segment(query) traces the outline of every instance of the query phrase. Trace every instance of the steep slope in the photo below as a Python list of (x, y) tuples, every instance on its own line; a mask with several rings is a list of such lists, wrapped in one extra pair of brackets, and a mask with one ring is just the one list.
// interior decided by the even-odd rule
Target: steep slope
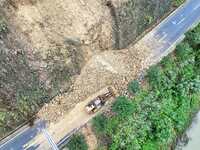
[[(0, 0), (0, 17), (1, 20), (5, 20), (6, 32), (1, 32), (1, 21), (0, 22), (0, 42), (1, 56), (0, 65), (2, 68), (0, 71), (0, 102), (2, 110), (0, 112), (0, 123), (2, 132), (13, 129), (18, 125), (27, 120), (41, 108), (45, 103), (49, 103), (52, 98), (61, 93), (72, 95), (71, 93), (76, 93), (76, 88), (74, 91), (74, 86), (79, 85), (81, 92), (74, 98), (69, 99), (65, 101), (63, 106), (59, 107), (62, 102), (52, 101), (52, 105), (58, 105), (55, 108), (61, 112), (67, 112), (72, 106), (99, 89), (107, 82), (107, 77), (102, 77), (100, 74), (94, 77), (103, 79), (98, 80), (99, 88), (90, 90), (86, 88), (94, 84), (90, 73), (92, 67), (87, 68), (88, 64), (94, 66), (100, 63), (106, 68), (98, 68), (103, 70), (106, 74), (119, 72), (124, 75), (128, 69), (124, 68), (115, 70), (115, 68), (110, 67), (106, 61), (104, 61), (104, 57), (108, 57), (109, 61), (111, 60), (117, 64), (126, 60), (120, 53), (126, 53), (126, 50), (120, 50), (116, 57), (116, 49), (126, 48), (139, 35), (172, 8), (171, 0), (115, 0), (111, 1), (101, 0), (6, 0)], [(91, 78), (87, 84), (83, 77)], [(108, 84), (114, 82), (111, 76), (108, 81)], [(132, 61), (127, 67), (131, 68)], [(80, 74), (84, 71), (84, 77)], [(51, 110), (51, 106), (46, 109)], [(46, 116), (46, 111), (43, 116)], [(47, 108), (45, 107), (41, 112)]]

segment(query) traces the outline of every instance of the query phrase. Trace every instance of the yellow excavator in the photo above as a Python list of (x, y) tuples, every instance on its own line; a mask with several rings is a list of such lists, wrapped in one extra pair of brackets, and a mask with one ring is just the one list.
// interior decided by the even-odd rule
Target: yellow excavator
[(90, 114), (94, 113), (98, 110), (103, 106), (104, 106), (107, 100), (112, 97), (116, 97), (115, 96), (114, 90), (110, 87), (108, 87), (107, 90), (107, 92), (103, 94), (98, 96), (88, 103), (85, 108), (88, 114)]

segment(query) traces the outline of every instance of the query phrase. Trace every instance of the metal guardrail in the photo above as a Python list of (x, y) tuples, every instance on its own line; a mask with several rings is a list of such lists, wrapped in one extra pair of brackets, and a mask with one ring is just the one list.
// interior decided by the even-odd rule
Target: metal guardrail
[(74, 129), (71, 131), (62, 139), (57, 143), (58, 148), (61, 149), (69, 142), (71, 136), (77, 132), (82, 128), (85, 126), (87, 126), (85, 125), (89, 122), (86, 122), (86, 123), (79, 127)]
[(15, 136), (14, 134), (13, 136), (13, 134), (23, 128), (23, 127), (30, 126), (30, 122), (33, 120), (35, 120), (35, 122), (40, 121), (35, 119), (37, 119), (36, 115), (35, 115), (33, 116), (32, 117), (32, 118), (26, 121), (10, 132), (0, 139), (0, 144), (4, 143), (5, 141), (6, 143), (6, 139), (10, 137)]

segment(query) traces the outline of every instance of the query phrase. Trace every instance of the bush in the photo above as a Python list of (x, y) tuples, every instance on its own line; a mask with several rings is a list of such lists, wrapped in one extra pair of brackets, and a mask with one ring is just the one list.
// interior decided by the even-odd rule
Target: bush
[(136, 93), (140, 90), (140, 86), (138, 81), (136, 80), (134, 80), (128, 84), (128, 90), (131, 94), (135, 94)]
[(132, 114), (134, 111), (134, 106), (132, 102), (125, 97), (118, 97), (117, 99), (112, 106), (112, 110), (122, 117), (126, 117), (132, 115)]
[(184, 3), (186, 1), (184, 0), (174, 0), (173, 3), (175, 7), (177, 7)]
[(145, 143), (142, 148), (144, 150), (159, 150), (158, 144), (154, 141), (149, 141)]
[(186, 42), (185, 42), (183, 43), (182, 43), (178, 45), (177, 45), (175, 53), (176, 53), (176, 57), (177, 57), (179, 61), (184, 61), (188, 59), (192, 55), (193, 51), (192, 47)]
[(92, 126), (95, 131), (96, 134), (99, 135), (103, 135), (101, 134), (105, 133), (107, 119), (106, 116), (105, 116), (101, 114), (102, 115), (97, 115), (97, 116), (93, 118), (92, 122)]
[(195, 27), (195, 29), (190, 31), (187, 33), (186, 34), (186, 39), (190, 44), (193, 48), (197, 48), (197, 47), (200, 43), (200, 36), (199, 32), (200, 28), (200, 24), (199, 27), (198, 25), (196, 29)]
[(6, 33), (8, 30), (7, 26), (5, 22), (5, 21), (0, 18), (0, 33)]
[(88, 147), (84, 137), (82, 134), (76, 134), (72, 136), (70, 140), (65, 147), (66, 148), (68, 148), (70, 150), (88, 150)]
[(162, 74), (160, 67), (156, 66), (152, 66), (152, 68), (151, 66), (147, 72), (147, 78), (149, 83), (151, 87), (156, 88), (154, 87), (158, 87), (158, 85), (160, 85)]

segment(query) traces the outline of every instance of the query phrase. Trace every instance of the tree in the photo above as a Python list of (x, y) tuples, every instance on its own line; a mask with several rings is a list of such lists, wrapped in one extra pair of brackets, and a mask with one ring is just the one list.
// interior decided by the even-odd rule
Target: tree
[(88, 146), (85, 140), (85, 138), (82, 134), (78, 133), (80, 134), (76, 134), (71, 137), (70, 140), (65, 147), (66, 147), (70, 150), (87, 150), (88, 148)]
[(158, 66), (152, 66), (148, 69), (147, 74), (147, 78), (151, 87), (153, 88), (160, 87), (161, 79), (162, 75), (163, 75), (160, 67)]
[(179, 61), (184, 61), (191, 57), (191, 56), (193, 52), (193, 48), (190, 46), (191, 45), (186, 42), (182, 42), (184, 43), (179, 43), (181, 44), (177, 45), (175, 53), (176, 53), (176, 56)]
[(117, 99), (112, 106), (112, 110), (117, 113), (117, 114), (123, 118), (124, 117), (126, 117), (132, 115), (133, 111), (134, 113), (134, 108), (135, 108), (132, 102), (125, 97), (118, 97)]
[(189, 31), (186, 35), (186, 40), (190, 43), (193, 48), (197, 48), (197, 47), (200, 43), (200, 35), (198, 31), (199, 30), (191, 30), (193, 31)]
[(140, 86), (138, 81), (136, 80), (131, 81), (128, 85), (128, 90), (131, 94), (135, 94), (140, 90)]
[(92, 122), (92, 126), (94, 130), (97, 135), (101, 135), (105, 133), (107, 120), (106, 115), (105, 117), (102, 113), (101, 115), (97, 115), (97, 116), (93, 118)]

